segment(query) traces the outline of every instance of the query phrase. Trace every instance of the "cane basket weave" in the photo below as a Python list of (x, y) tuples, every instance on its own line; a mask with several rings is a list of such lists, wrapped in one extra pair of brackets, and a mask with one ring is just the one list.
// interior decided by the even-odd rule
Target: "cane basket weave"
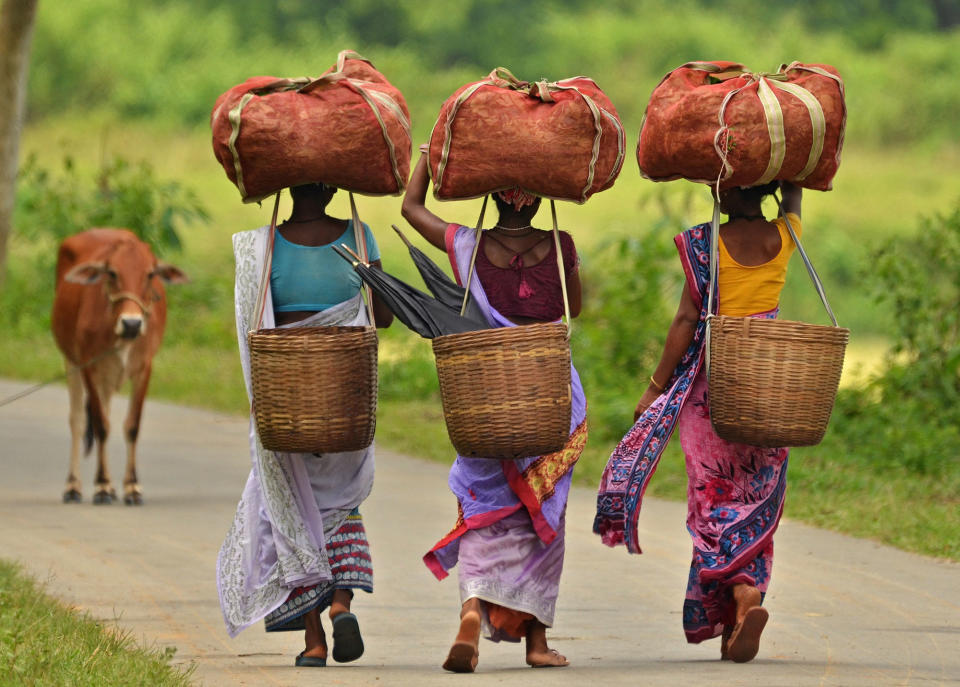
[(372, 443), (375, 430), (377, 391), (377, 336), (375, 328), (366, 326), (271, 328), (249, 333), (253, 407), (259, 437), (264, 448), (275, 452), (332, 453), (364, 449)]
[(717, 434), (728, 441), (764, 447), (789, 447), (815, 445), (823, 438), (833, 407), (849, 335), (849, 329), (790, 321), (744, 317), (714, 316), (709, 321), (709, 374), (708, 381), (711, 419)]
[(466, 457), (504, 459), (549, 454), (562, 449), (569, 436), (571, 413), (571, 362), (567, 325), (557, 322), (491, 329), (443, 336), (432, 339), (445, 419), (450, 440), (459, 454)]

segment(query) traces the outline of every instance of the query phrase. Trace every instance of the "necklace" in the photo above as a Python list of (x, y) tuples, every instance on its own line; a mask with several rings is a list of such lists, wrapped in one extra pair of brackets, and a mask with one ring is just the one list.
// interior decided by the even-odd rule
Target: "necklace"
[(530, 224), (522, 227), (518, 227), (514, 228), (510, 227), (504, 227), (498, 224), (491, 228), (493, 229), (509, 235), (520, 236), (526, 236), (536, 231)]
[(304, 223), (316, 221), (322, 219), (326, 215), (322, 215), (317, 217), (305, 219), (300, 219), (296, 220), (288, 218), (284, 223)]

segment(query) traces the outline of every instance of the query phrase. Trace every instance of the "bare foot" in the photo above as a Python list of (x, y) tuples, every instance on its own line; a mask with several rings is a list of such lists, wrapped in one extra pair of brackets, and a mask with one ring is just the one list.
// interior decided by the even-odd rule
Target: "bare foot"
[(555, 649), (549, 648), (546, 638), (546, 625), (536, 620), (531, 620), (528, 625), (526, 640), (526, 663), (534, 668), (549, 667), (564, 667), (569, 665), (569, 661)]
[(530, 666), (535, 668), (554, 667), (564, 667), (569, 665), (569, 661), (555, 649), (547, 649), (546, 652), (532, 652), (528, 651), (526, 654), (526, 661)]
[(329, 611), (329, 616), (332, 621), (338, 615), (345, 612), (350, 612), (350, 609), (353, 596), (353, 592), (348, 589), (336, 589), (333, 594)]
[(320, 612), (315, 609), (305, 614), (304, 618), (305, 624), (305, 650), (301, 656), (326, 659), (328, 654), (328, 649), (323, 628), (320, 619)]
[(479, 600), (473, 598), (464, 603), (461, 615), (460, 627), (456, 638), (442, 667), (446, 670), (459, 673), (470, 673), (474, 672), (478, 663), (481, 622)]
[(727, 646), (727, 652), (730, 659), (738, 663), (748, 662), (754, 658), (758, 653), (761, 634), (769, 618), (768, 611), (760, 605), (762, 597), (758, 589), (749, 585), (739, 584), (733, 587), (733, 597), (737, 607), (736, 617), (737, 622), (732, 631)]

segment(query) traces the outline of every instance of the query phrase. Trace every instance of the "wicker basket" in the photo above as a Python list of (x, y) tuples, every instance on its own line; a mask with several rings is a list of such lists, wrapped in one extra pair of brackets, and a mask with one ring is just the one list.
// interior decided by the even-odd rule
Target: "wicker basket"
[(274, 451), (309, 453), (332, 453), (364, 449), (372, 443), (375, 431), (377, 388), (377, 336), (375, 328), (366, 326), (270, 328), (248, 334), (250, 348), (253, 407), (259, 437), (264, 448)]
[(567, 325), (557, 322), (491, 329), (437, 337), (433, 341), (444, 414), (450, 439), (459, 455), (469, 457), (503, 459), (542, 455), (561, 450), (569, 436), (571, 412), (571, 362)]
[(849, 335), (849, 329), (788, 321), (743, 317), (715, 316), (709, 320), (709, 391), (711, 419), (717, 434), (728, 441), (764, 447), (788, 447), (814, 445), (820, 442), (825, 432), (833, 407)]

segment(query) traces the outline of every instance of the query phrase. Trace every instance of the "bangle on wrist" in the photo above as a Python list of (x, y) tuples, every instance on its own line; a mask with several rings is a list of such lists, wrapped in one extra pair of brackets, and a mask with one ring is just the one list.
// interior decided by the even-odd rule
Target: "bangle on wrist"
[(665, 391), (665, 387), (656, 382), (656, 381), (652, 375), (650, 377), (650, 382), (651, 386), (652, 386), (661, 393)]

